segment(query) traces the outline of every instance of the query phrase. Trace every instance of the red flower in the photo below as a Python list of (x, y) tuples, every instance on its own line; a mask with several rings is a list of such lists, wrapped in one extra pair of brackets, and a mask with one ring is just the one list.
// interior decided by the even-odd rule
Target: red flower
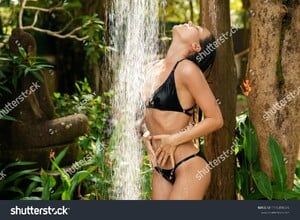
[(242, 91), (245, 96), (249, 96), (250, 93), (252, 89), (251, 86), (250, 82), (248, 79), (243, 82), (243, 87), (242, 85), (240, 86)]
[(54, 152), (51, 148), (49, 156), (50, 159), (55, 159), (55, 150)]

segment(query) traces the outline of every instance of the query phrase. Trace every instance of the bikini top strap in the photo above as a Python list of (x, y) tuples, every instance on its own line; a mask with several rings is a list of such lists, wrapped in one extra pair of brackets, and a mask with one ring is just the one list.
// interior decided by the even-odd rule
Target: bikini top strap
[(179, 63), (186, 59), (187, 58), (184, 58), (176, 62), (175, 66), (173, 67), (172, 72), (174, 72)]

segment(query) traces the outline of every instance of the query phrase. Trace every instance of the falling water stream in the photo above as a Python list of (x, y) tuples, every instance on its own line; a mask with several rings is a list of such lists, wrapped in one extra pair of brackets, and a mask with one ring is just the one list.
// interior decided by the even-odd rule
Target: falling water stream
[(143, 95), (143, 86), (146, 79), (146, 65), (157, 59), (158, 49), (158, 35), (159, 25), (158, 18), (159, 0), (113, 0), (109, 17), (110, 25), (109, 27), (111, 39), (111, 45), (114, 49), (110, 56), (110, 66), (115, 75), (113, 91), (114, 91), (114, 96), (112, 104), (115, 124), (114, 140), (113, 149), (110, 155), (113, 161), (113, 197), (118, 200), (134, 200), (141, 199), (141, 168), (143, 156), (142, 144), (136, 130), (137, 119), (139, 119), (144, 108)]

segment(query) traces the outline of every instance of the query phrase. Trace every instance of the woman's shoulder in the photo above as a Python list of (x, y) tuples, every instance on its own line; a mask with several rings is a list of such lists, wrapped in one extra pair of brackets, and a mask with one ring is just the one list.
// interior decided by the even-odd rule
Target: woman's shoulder
[(181, 61), (177, 68), (178, 70), (179, 75), (181, 75), (185, 77), (190, 77), (196, 75), (201, 75), (202, 73), (202, 72), (196, 64), (190, 60), (186, 59), (185, 59)]

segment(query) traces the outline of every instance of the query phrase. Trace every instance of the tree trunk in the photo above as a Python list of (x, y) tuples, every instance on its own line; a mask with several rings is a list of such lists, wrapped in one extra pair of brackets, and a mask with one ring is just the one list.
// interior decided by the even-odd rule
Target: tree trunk
[[(235, 124), (236, 102), (236, 74), (234, 66), (232, 39), (228, 38), (225, 42), (218, 47), (217, 52), (216, 60), (209, 79), (212, 83), (211, 87), (220, 105), (224, 120), (224, 124), (223, 128), (206, 137), (205, 138), (205, 152), (208, 160), (212, 161), (231, 148), (233, 144)], [(235, 184), (234, 171), (235, 165), (234, 154), (231, 154), (227, 159), (212, 169), (212, 178), (209, 190), (206, 199), (235, 199)], [(203, 25), (211, 31), (217, 39), (223, 34), (230, 33), (230, 23), (229, 0), (220, 1), (218, 0), (201, 0), (201, 12)]]
[(279, 0), (271, 0), (267, 1), (255, 0), (251, 0), (251, 29), (250, 52), (248, 74), (252, 88), (249, 98), (250, 117), (257, 131), (259, 146), (259, 158), (262, 170), (272, 178), (272, 166), (268, 143), (268, 138), (271, 133), (280, 145), (285, 158), (288, 178), (287, 183), (288, 187), (292, 187), (297, 157), (299, 150), (300, 137), (299, 133), (300, 127), (299, 111), (300, 101), (299, 97), (300, 91), (300, 31), (300, 4), (298, 0), (285, 1)]
[[(100, 59), (89, 67), (90, 70), (89, 81), (94, 92), (98, 94), (102, 94), (103, 92), (107, 92), (110, 88), (111, 83), (112, 79), (107, 71), (108, 71), (105, 55), (101, 55)], [(89, 3), (85, 0), (81, 0), (83, 6), (82, 10), (82, 14), (92, 15), (96, 13), (97, 13), (99, 17), (105, 24), (106, 27), (107, 25), (107, 12), (109, 1), (107, 0), (102, 0), (90, 1)], [(104, 38), (104, 42), (106, 41)]]

